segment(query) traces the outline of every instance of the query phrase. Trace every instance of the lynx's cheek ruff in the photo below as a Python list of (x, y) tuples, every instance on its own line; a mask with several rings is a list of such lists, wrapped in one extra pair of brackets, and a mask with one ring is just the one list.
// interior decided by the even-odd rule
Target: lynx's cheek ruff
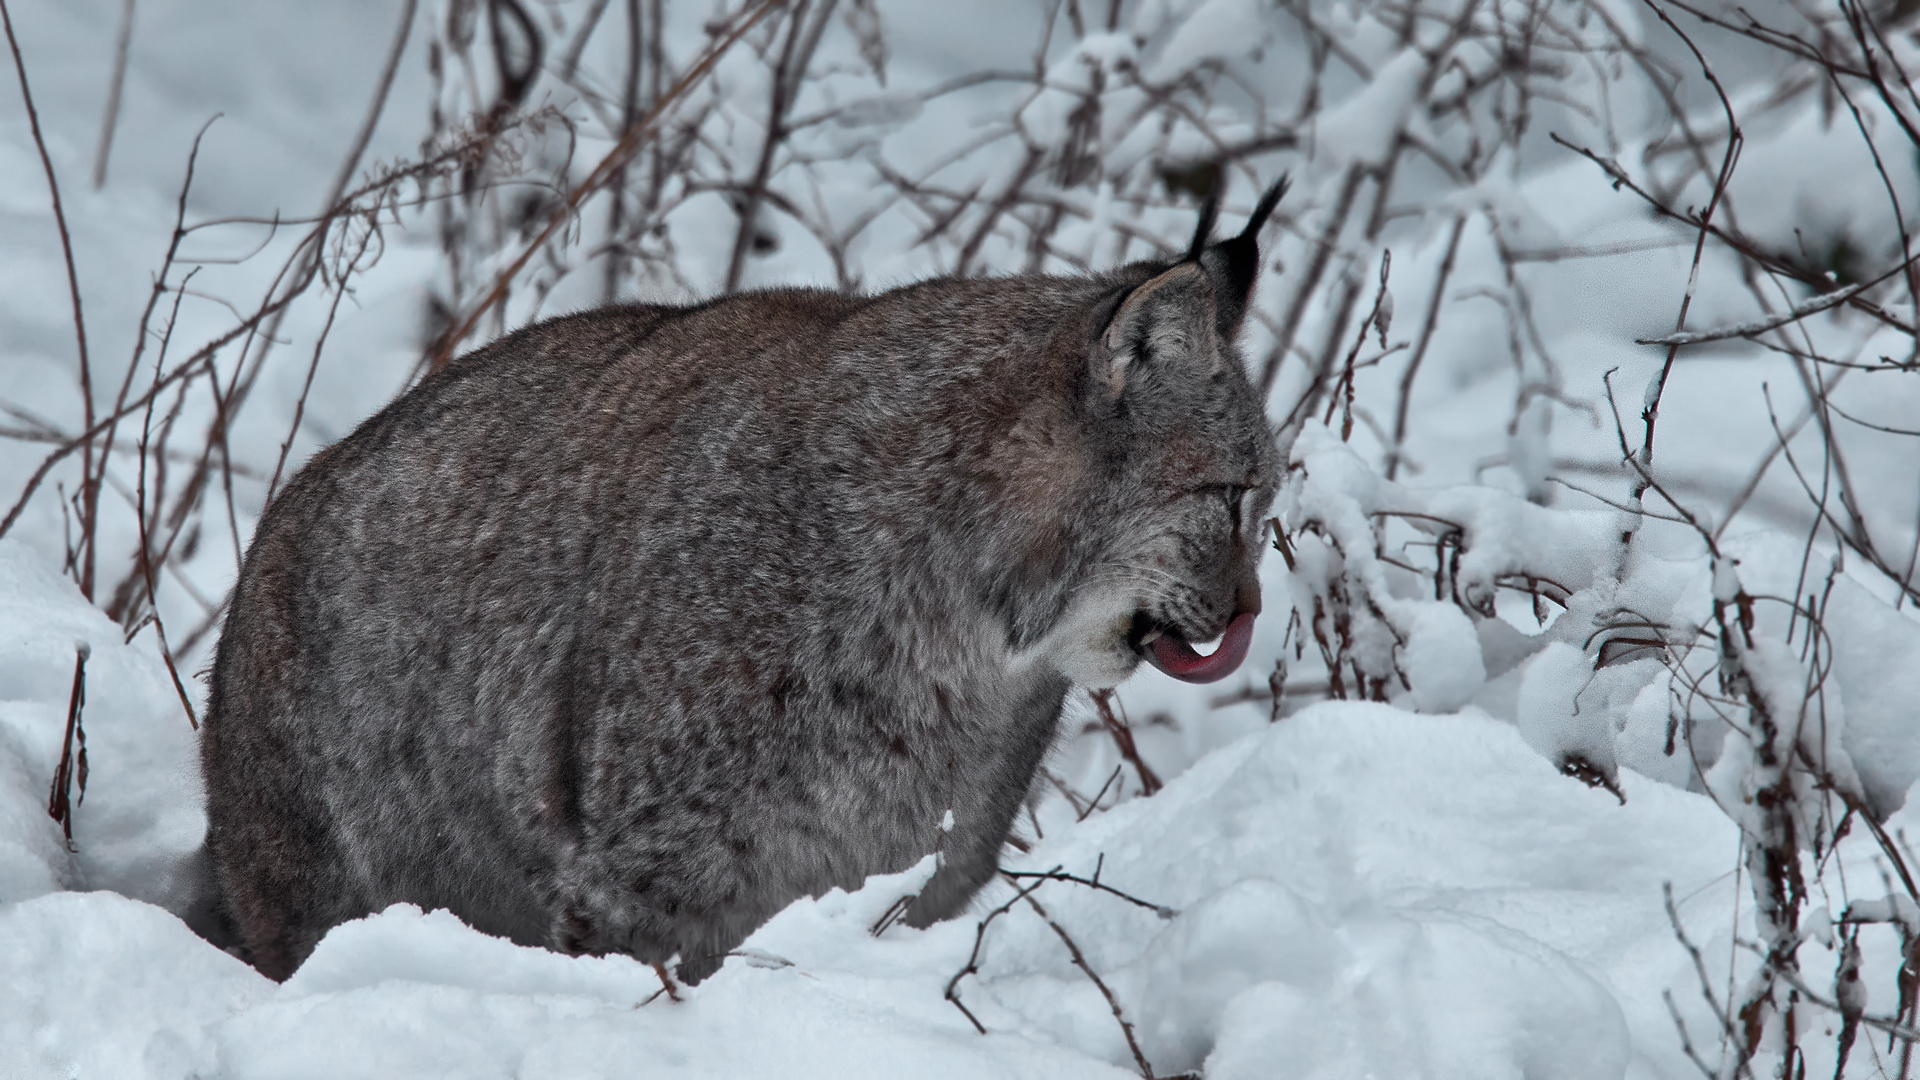
[(1109, 689), (1118, 685), (1133, 673), (1143, 658), (1131, 628), (1138, 624), (1135, 609), (1138, 600), (1129, 590), (1117, 589), (1089, 591), (1073, 604), (1041, 642), (1015, 659), (1022, 666), (1042, 663), (1066, 677), (1073, 685), (1096, 689)]

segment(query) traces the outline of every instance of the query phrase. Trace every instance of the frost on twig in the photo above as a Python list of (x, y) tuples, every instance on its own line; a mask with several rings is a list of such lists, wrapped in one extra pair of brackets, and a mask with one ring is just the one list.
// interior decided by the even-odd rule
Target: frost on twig
[(1749, 337), (1780, 328), (1836, 306), (1863, 291), (1867, 283), (1857, 283), (1833, 291), (1814, 296), (1780, 315), (1714, 330), (1694, 331), (1682, 331), (1656, 338), (1636, 339), (1639, 345), (1681, 346)]

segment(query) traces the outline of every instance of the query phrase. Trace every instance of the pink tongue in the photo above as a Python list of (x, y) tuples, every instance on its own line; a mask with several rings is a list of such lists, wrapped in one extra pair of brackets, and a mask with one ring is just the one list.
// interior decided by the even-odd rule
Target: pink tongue
[(1167, 635), (1157, 638), (1148, 647), (1147, 658), (1155, 667), (1174, 678), (1193, 683), (1202, 683), (1218, 681), (1237, 669), (1245, 659), (1249, 650), (1255, 618), (1254, 613), (1241, 613), (1227, 627), (1218, 648), (1210, 655), (1200, 655), (1186, 641)]

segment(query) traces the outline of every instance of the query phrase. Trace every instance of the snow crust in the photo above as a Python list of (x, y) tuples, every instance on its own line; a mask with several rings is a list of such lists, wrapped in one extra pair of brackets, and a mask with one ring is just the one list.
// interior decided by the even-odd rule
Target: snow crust
[[(1326, 703), (1209, 753), (1159, 792), (1052, 833), (1016, 866), (1082, 875), (1172, 911), (1170, 918), (1084, 886), (1050, 881), (1032, 895), (1072, 937), (1136, 1022), (1141, 1047), (1162, 1074), (1204, 1066), (1209, 1077), (1302, 1076), (1662, 1076), (1673, 1054), (1657, 992), (1684, 975), (1659, 906), (1658, 883), (1672, 880), (1708, 922), (1732, 894), (1717, 888), (1734, 828), (1705, 797), (1627, 775), (1628, 804), (1560, 777), (1510, 726), (1477, 711), (1421, 717), (1382, 705)], [(0, 985), (0, 1038), (17, 1076), (229, 1077), (739, 1075), (1128, 1076), (1132, 1062), (1107, 1004), (1036, 911), (1020, 903), (988, 927), (979, 967), (956, 990), (990, 1032), (980, 1036), (943, 994), (974, 948), (975, 919), (870, 933), (891, 906), (931, 875), (935, 862), (790, 907), (752, 937), (718, 975), (669, 1003), (651, 969), (625, 958), (572, 958), (483, 936), (447, 914), (400, 906), (335, 929), (293, 979), (278, 987), (200, 940), (166, 908), (118, 893), (57, 888), (78, 867), (118, 881), (149, 873), (156, 822), (189, 811), (192, 791), (151, 787), (109, 809), (90, 797), (75, 825), (85, 856), (67, 856), (49, 819), (15, 818), (9, 835), (32, 844), (33, 857), (10, 856), (0, 938), (11, 976)], [(5, 671), (24, 670), (36, 653), (16, 628), (65, 618), (87, 626), (91, 610), (17, 545), (2, 544), (0, 577), (25, 604), (7, 607)], [(101, 708), (92, 719), (99, 768), (174, 754), (191, 741), (183, 717)], [(10, 745), (53, 735), (65, 686), (12, 681), (3, 732)], [(125, 676), (154, 682), (157, 664), (128, 650)], [(1002, 885), (981, 900), (982, 911), (1012, 896)]]

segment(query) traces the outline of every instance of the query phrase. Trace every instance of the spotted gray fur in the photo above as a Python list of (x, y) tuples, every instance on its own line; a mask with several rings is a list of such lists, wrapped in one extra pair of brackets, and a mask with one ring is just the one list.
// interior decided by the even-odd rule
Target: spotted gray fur
[(1275, 446), (1233, 342), (1258, 263), (1250, 230), (1175, 264), (1135, 264), (1100, 276), (928, 281), (870, 297), (778, 289), (682, 307), (621, 305), (541, 322), (454, 362), (315, 457), (268, 507), (248, 553), (219, 645), (202, 745), (212, 863), (245, 952), (264, 973), (285, 979), (329, 927), (400, 901), (449, 910), (487, 933), (571, 952), (624, 952), (701, 979), (755, 927), (794, 899), (904, 868), (938, 849), (942, 865), (908, 912), (918, 926), (959, 913), (989, 877), (1074, 686), (1111, 686), (1135, 669), (1148, 628), (1202, 641), (1260, 602), (1254, 572), (1276, 476)]

